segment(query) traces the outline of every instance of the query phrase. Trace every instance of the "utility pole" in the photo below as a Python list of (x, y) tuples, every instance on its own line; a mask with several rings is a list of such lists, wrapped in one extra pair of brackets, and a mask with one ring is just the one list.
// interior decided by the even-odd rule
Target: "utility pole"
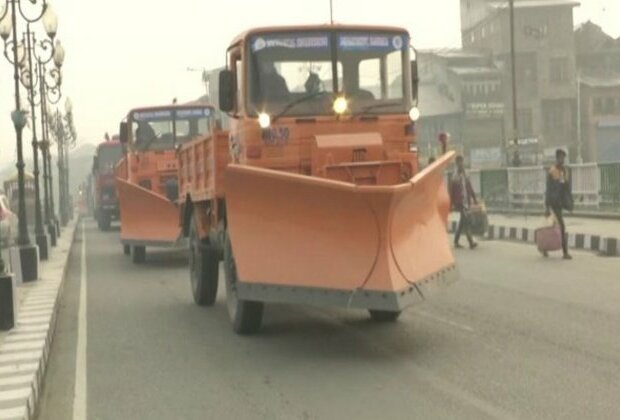
[(516, 76), (516, 68), (515, 37), (514, 8), (514, 0), (509, 0), (509, 10), (510, 32), (510, 44), (511, 66), (512, 96), (512, 119), (513, 127), (512, 125), (514, 152), (513, 161), (513, 165), (518, 166), (520, 160), (519, 153), (518, 134), (517, 99)]
[(577, 152), (577, 163), (583, 163), (582, 148), (581, 115), (581, 110), (580, 106), (581, 100), (580, 72), (578, 68), (576, 72), (577, 94), (577, 143), (578, 147)]

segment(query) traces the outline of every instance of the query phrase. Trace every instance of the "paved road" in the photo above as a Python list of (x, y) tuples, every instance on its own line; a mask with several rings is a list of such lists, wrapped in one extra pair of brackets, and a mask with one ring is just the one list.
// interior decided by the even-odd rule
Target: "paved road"
[[(620, 279), (617, 274), (620, 261), (575, 252), (575, 260), (543, 259), (528, 245), (485, 241), (477, 251), (461, 250), (457, 254), (464, 279), (431, 301), (409, 310), (396, 325), (375, 325), (362, 312), (269, 305), (261, 335), (239, 338), (230, 329), (222, 293), (215, 307), (208, 309), (192, 305), (184, 256), (177, 253), (150, 254), (144, 266), (134, 266), (121, 252), (116, 233), (100, 233), (88, 222), (86, 227), (87, 331), (87, 354), (85, 369), (78, 369), (78, 378), (87, 373), (87, 418), (92, 419), (378, 419), (428, 418), (439, 419), (529, 418), (546, 419), (620, 418)], [(51, 356), (40, 419), (72, 419), (73, 408), (80, 281), (80, 242), (76, 243)]]

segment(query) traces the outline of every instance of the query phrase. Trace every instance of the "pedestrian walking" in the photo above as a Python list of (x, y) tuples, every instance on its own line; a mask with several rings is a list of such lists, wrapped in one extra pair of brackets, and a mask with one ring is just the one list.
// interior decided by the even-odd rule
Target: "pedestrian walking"
[(459, 222), (455, 233), (454, 242), (455, 248), (463, 248), (459, 243), (461, 234), (465, 233), (471, 249), (477, 248), (477, 244), (473, 239), (471, 231), (470, 216), (469, 212), (471, 204), (477, 204), (477, 199), (470, 181), (465, 169), (463, 156), (459, 155), (456, 159), (456, 164), (457, 168), (455, 173), (452, 177), (450, 184), (450, 193), (453, 209), (460, 213)]
[[(556, 162), (549, 170), (547, 176), (545, 201), (546, 209), (545, 215), (548, 217), (553, 213), (560, 227), (563, 255), (563, 259), (572, 259), (572, 257), (568, 252), (567, 236), (563, 214), (563, 210), (573, 211), (573, 201), (571, 188), (570, 175), (567, 167), (565, 166), (566, 152), (560, 148), (556, 152)], [(546, 250), (543, 255), (548, 256)]]

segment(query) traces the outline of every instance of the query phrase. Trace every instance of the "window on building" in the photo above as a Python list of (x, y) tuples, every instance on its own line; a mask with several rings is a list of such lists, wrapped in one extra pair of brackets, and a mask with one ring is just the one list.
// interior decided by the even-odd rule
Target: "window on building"
[(486, 28), (484, 24), (481, 28), (481, 37), (483, 40), (486, 36)]
[(615, 112), (615, 102), (614, 98), (610, 97), (606, 98), (605, 97), (604, 112), (606, 114), (614, 114)]
[(603, 100), (602, 98), (594, 97), (592, 101), (593, 114), (598, 115), (604, 114), (603, 113)]
[(490, 25), (490, 32), (491, 34), (495, 33), (496, 28), (495, 26), (495, 22), (491, 22)]
[(518, 109), (517, 114), (517, 122), (518, 132), (520, 137), (527, 137), (531, 136), (533, 132), (532, 115), (532, 109)]
[(543, 118), (544, 127), (548, 130), (553, 130), (559, 132), (565, 132), (572, 127), (570, 102), (572, 101), (560, 99), (561, 100), (549, 100), (543, 102)]
[(475, 32), (473, 29), (472, 32), (470, 34), (470, 41), (472, 44), (475, 43), (476, 39)]
[(519, 54), (516, 58), (516, 64), (517, 82), (531, 82), (537, 80), (537, 62), (535, 53), (527, 53), (525, 54)]
[(568, 67), (569, 67), (567, 58), (552, 58), (550, 61), (550, 81), (553, 82), (559, 83), (568, 81)]

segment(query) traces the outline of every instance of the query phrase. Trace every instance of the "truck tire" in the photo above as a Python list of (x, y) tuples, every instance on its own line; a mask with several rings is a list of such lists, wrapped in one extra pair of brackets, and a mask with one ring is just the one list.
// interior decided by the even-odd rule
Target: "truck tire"
[(189, 258), (190, 278), (193, 298), (195, 303), (200, 306), (212, 306), (216, 300), (218, 287), (219, 267), (219, 258), (217, 250), (211, 245), (208, 239), (202, 240), (199, 238), (196, 219), (193, 216), (189, 229)]
[(111, 222), (111, 218), (110, 214), (106, 211), (99, 211), (98, 214), (97, 220), (98, 222), (98, 226), (101, 231), (105, 231), (109, 230)]
[(133, 246), (132, 253), (132, 262), (136, 264), (144, 263), (146, 255), (146, 251), (145, 246)]
[(260, 327), (262, 320), (264, 306), (263, 302), (251, 301), (239, 299), (237, 295), (236, 285), (238, 280), (236, 265), (230, 240), (227, 231), (224, 238), (224, 265), (226, 281), (226, 298), (229, 315), (233, 324), (233, 330), (237, 333), (242, 335), (251, 334), (257, 332)]
[(401, 314), (401, 311), (397, 311), (375, 310), (369, 310), (370, 316), (373, 321), (386, 323), (389, 322), (395, 322)]
[(126, 255), (130, 255), (131, 253), (131, 246), (126, 244), (124, 244), (123, 247), (123, 254)]

